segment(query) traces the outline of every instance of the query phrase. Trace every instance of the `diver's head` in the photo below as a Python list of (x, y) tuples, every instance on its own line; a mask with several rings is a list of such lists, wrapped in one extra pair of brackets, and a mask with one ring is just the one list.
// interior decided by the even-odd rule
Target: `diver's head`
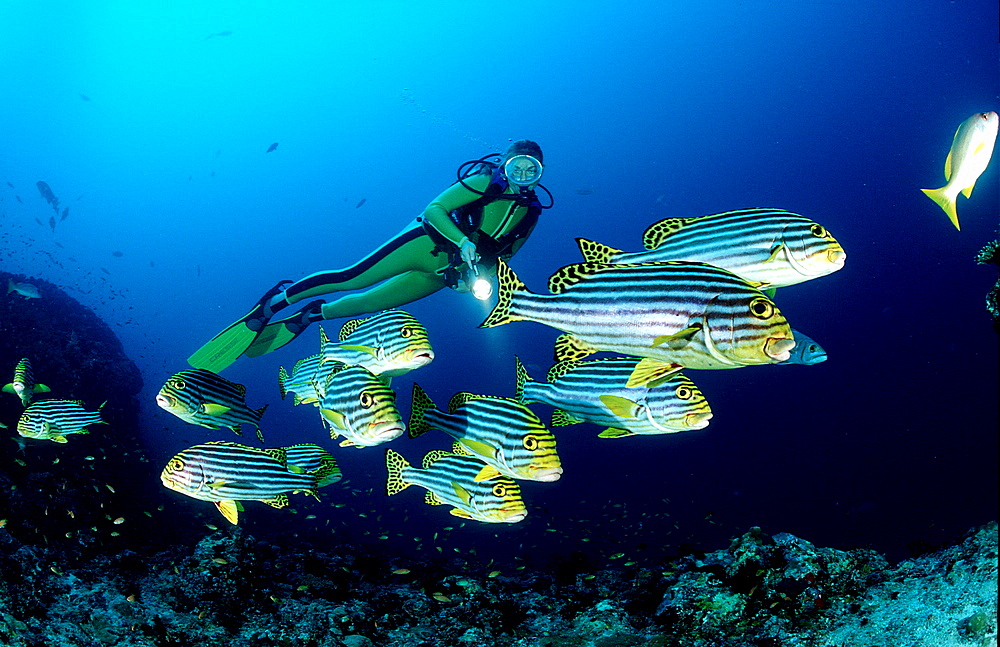
[(509, 183), (521, 189), (530, 189), (537, 185), (543, 172), (543, 155), (540, 146), (535, 142), (528, 140), (519, 140), (512, 143), (503, 154), (500, 164)]

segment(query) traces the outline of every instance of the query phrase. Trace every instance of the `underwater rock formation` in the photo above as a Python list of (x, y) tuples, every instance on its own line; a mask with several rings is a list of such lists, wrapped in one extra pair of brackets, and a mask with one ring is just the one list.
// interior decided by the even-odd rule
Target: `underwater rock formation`
[[(993, 319), (993, 326), (997, 333), (1000, 334), (1000, 277), (996, 283), (987, 294), (986, 299), (986, 306)], [(975, 261), (979, 264), (996, 264), (1000, 270), (1000, 240), (996, 240), (988, 243), (978, 252)]]
[(993, 523), (969, 533), (961, 544), (889, 567), (881, 556), (868, 549), (842, 551), (819, 547), (785, 532), (770, 536), (756, 528), (736, 539), (727, 550), (683, 557), (656, 569), (643, 568), (579, 572), (572, 578), (564, 566), (496, 576), (483, 566), (459, 560), (409, 563), (343, 544), (326, 553), (304, 545), (280, 546), (258, 541), (237, 526), (216, 532), (189, 546), (148, 554), (128, 550), (100, 555), (66, 570), (39, 568), (52, 558), (52, 548), (11, 548), (6, 531), (0, 529), (0, 643), (14, 647), (124, 645), (161, 647), (170, 645), (360, 647), (435, 647), (468, 645), (504, 647), (732, 647), (832, 645), (898, 646), (979, 645), (996, 644), (997, 525)]

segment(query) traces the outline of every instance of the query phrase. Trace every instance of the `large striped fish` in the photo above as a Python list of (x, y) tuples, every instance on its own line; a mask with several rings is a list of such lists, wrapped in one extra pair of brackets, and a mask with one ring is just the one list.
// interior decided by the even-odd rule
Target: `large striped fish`
[(326, 385), (335, 370), (345, 365), (334, 360), (327, 360), (320, 353), (297, 361), (290, 376), (284, 367), (279, 367), (279, 389), (283, 400), (289, 392), (294, 395), (294, 404), (310, 403), (319, 406), (319, 402), (325, 397)]
[(455, 394), (450, 401), (447, 413), (438, 410), (424, 391), (414, 382), (409, 427), (409, 437), (416, 437), (435, 427), (451, 436), (474, 456), (485, 463), (476, 477), (477, 482), (503, 475), (516, 479), (550, 482), (559, 479), (563, 471), (556, 449), (556, 438), (528, 407), (514, 400), (493, 396), (484, 396), (463, 392)]
[(383, 311), (366, 319), (357, 319), (346, 322), (341, 329), (337, 342), (331, 341), (321, 328), (321, 354), (326, 358), (353, 365), (362, 365), (374, 374), (387, 378), (401, 375), (430, 363), (435, 357), (425, 327), (414, 317), (403, 310), (392, 309)]
[(165, 487), (196, 499), (213, 502), (226, 519), (235, 525), (238, 521), (238, 513), (243, 510), (241, 501), (257, 500), (277, 508), (288, 506), (288, 493), (304, 492), (319, 500), (317, 489), (341, 480), (341, 472), (335, 460), (327, 451), (316, 445), (307, 444), (271, 449), (256, 448), (229, 442), (211, 442), (191, 447), (180, 452), (168, 462), (161, 474), (161, 482)]
[(325, 387), (325, 394), (320, 404), (320, 413), (327, 423), (332, 438), (345, 437), (340, 446), (354, 446), (360, 448), (388, 442), (401, 436), (405, 430), (405, 425), (395, 403), (395, 392), (363, 366), (340, 365), (331, 372), (331, 376)]
[(838, 242), (823, 226), (808, 218), (785, 210), (759, 208), (740, 210), (693, 218), (669, 218), (654, 223), (644, 233), (643, 242), (647, 251), (626, 252), (584, 239), (576, 239), (586, 262), (620, 263), (624, 264), (673, 261), (691, 261), (708, 263), (727, 270), (766, 290), (795, 284), (829, 274), (842, 268), (846, 260), (846, 253)]
[(482, 468), (482, 462), (475, 457), (458, 455), (439, 450), (431, 451), (424, 457), (421, 468), (412, 467), (402, 456), (390, 449), (386, 449), (386, 463), (388, 472), (387, 492), (390, 496), (412, 485), (416, 485), (428, 490), (424, 500), (430, 505), (451, 505), (450, 514), (461, 518), (491, 523), (516, 523), (525, 518), (527, 513), (518, 484), (513, 480), (502, 476), (486, 481), (477, 481), (476, 477)]
[(84, 402), (77, 400), (63, 400), (53, 399), (40, 401), (30, 405), (24, 410), (17, 424), (17, 430), (20, 436), (33, 439), (50, 440), (59, 443), (67, 443), (67, 435), (88, 433), (86, 426), (104, 422), (100, 416), (100, 410), (104, 405), (100, 406), (97, 411), (88, 411), (84, 409)]
[(46, 393), (52, 391), (49, 387), (43, 384), (36, 384), (30, 362), (28, 358), (22, 358), (15, 368), (14, 374), (12, 382), (7, 384), (3, 387), (3, 391), (17, 395), (22, 400), (22, 406), (27, 407), (31, 402), (32, 398), (35, 393)]
[(749, 283), (729, 272), (704, 263), (674, 262), (621, 265), (582, 262), (561, 268), (549, 278), (550, 295), (531, 293), (502, 260), (497, 267), (499, 302), (480, 327), (489, 327), (520, 320), (535, 321), (567, 332), (556, 341), (556, 360), (580, 359), (600, 350), (647, 358), (638, 363), (627, 385), (632, 387), (655, 383), (684, 368), (719, 369), (785, 361), (794, 343), (789, 325), (772, 301)]
[(790, 355), (789, 359), (777, 363), (781, 364), (789, 364), (812, 365), (827, 361), (827, 353), (821, 345), (803, 333), (793, 329), (792, 331), (796, 344)]
[(520, 360), (516, 358), (516, 398), (524, 403), (539, 402), (556, 408), (552, 417), (552, 426), (561, 426), (587, 422), (607, 427), (598, 435), (603, 438), (615, 438), (638, 434), (664, 434), (701, 429), (707, 426), (712, 415), (708, 402), (695, 384), (681, 373), (676, 373), (656, 388), (627, 388), (626, 382), (640, 360), (636, 358), (611, 358), (583, 361), (567, 361), (558, 363), (549, 371), (546, 382), (532, 382)]
[(246, 387), (225, 379), (213, 372), (203, 369), (189, 369), (179, 372), (168, 379), (155, 398), (158, 406), (189, 423), (209, 428), (228, 428), (238, 435), (242, 435), (241, 424), (254, 425), (259, 441), (264, 442), (259, 422), (268, 405), (252, 411), (245, 403)]

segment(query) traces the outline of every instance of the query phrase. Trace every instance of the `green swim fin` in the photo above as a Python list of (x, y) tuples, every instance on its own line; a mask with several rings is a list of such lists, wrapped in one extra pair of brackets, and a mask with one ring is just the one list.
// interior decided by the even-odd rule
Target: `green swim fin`
[(301, 334), (312, 322), (310, 315), (321, 316), (321, 307), (324, 303), (323, 299), (312, 302), (291, 316), (269, 323), (242, 353), (249, 357), (258, 357), (278, 349), (289, 343)]
[(246, 315), (229, 326), (210, 340), (189, 357), (187, 361), (193, 367), (212, 371), (217, 373), (229, 366), (250, 346), (265, 327), (270, 316), (265, 313), (265, 306), (274, 296), (282, 291), (289, 281), (282, 281), (265, 294)]

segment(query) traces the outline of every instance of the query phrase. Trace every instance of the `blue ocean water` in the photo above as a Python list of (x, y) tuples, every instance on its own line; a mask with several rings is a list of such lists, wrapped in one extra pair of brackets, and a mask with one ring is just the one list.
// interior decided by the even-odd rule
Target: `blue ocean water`
[[(315, 329), (278, 353), (236, 362), (224, 375), (247, 386), (250, 406), (270, 405), (263, 421), (268, 446), (315, 441), (335, 449), (348, 483), (324, 489), (323, 504), (298, 498), (295, 515), (250, 503), (241, 523), (255, 534), (335, 543), (346, 538), (415, 554), (475, 550), (482, 559), (536, 558), (579, 551), (599, 561), (619, 551), (650, 561), (689, 547), (713, 549), (754, 525), (836, 547), (869, 546), (900, 558), (914, 545), (944, 542), (996, 516), (998, 343), (983, 301), (997, 274), (972, 258), (997, 233), (999, 208), (996, 161), (981, 176), (971, 199), (959, 199), (960, 233), (919, 189), (943, 186), (943, 162), (957, 125), (974, 112), (996, 110), (1000, 101), (996, 2), (955, 0), (951, 2), (712, 2), (696, 4), (556, 2), (485, 9), (464, 3), (172, 3), (7, 3), (0, 11), (0, 223), (10, 245), (1, 268), (56, 282), (108, 320), (144, 373), (144, 439), (156, 461), (135, 497), (175, 498), (170, 510), (224, 524), (211, 505), (162, 491), (157, 475), (168, 458), (190, 444), (236, 437), (189, 425), (154, 407), (155, 392), (198, 346), (239, 316), (275, 281), (348, 265), (394, 234), (454, 179), (458, 164), (504, 148), (511, 139), (534, 138), (545, 150), (544, 182), (557, 200), (511, 265), (536, 292), (555, 269), (579, 259), (575, 236), (637, 251), (645, 227), (657, 220), (760, 206), (785, 208), (812, 217), (829, 229), (848, 251), (846, 268), (830, 276), (780, 290), (775, 299), (794, 327), (821, 342), (831, 357), (824, 364), (688, 373), (710, 400), (715, 416), (706, 430), (681, 435), (604, 440), (590, 424), (556, 429), (565, 472), (560, 482), (522, 485), (530, 517), (503, 529), (461, 522), (410, 489), (387, 500), (383, 451), (334, 448), (313, 410), (278, 399), (277, 372), (317, 350)], [(405, 415), (414, 380), (441, 405), (456, 391), (513, 396), (515, 353), (538, 379), (549, 369), (555, 331), (530, 322), (477, 330), (488, 309), (468, 296), (446, 290), (406, 307), (428, 327), (438, 356), (432, 364), (393, 382)], [(412, 461), (449, 441), (435, 433), (390, 445)], [(46, 181), (70, 212), (55, 223), (35, 184)], [(342, 322), (324, 324), (331, 336)]]

